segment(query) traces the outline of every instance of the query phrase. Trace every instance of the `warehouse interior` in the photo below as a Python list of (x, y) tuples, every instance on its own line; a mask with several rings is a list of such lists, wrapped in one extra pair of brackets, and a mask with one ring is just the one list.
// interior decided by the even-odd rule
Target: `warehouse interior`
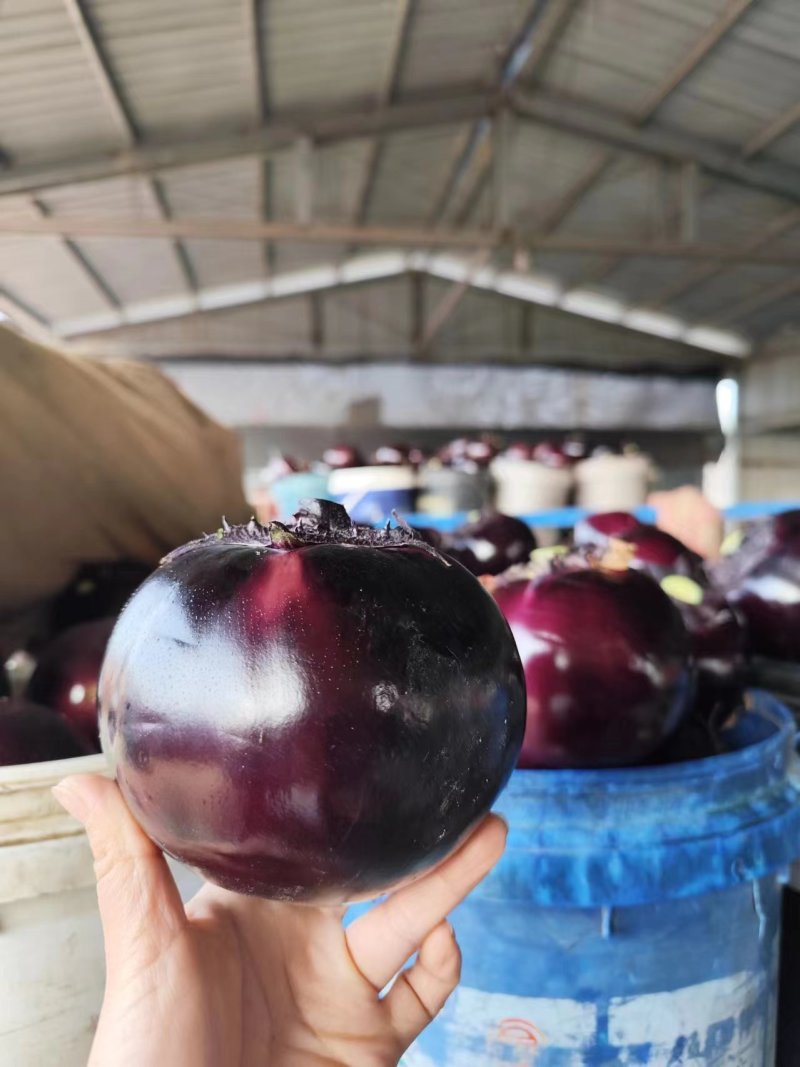
[(0, 1065), (9, 1067), (470, 1067), (799, 1067), (800, 1040), (800, 0), (0, 0), (0, 906)]
[[(320, 388), (307, 389), (308, 412), (279, 416), (286, 403), (263, 378), (262, 415), (223, 399), (208, 364), (244, 375), (258, 367), (305, 364), (331, 379), (353, 365), (406, 364), (409, 391), (423, 369), (447, 365), (538, 369), (572, 376), (619, 374), (697, 381), (732, 377), (740, 381), (745, 491), (766, 465), (776, 493), (792, 494), (784, 436), (795, 432), (800, 411), (796, 373), (800, 172), (797, 93), (798, 13), (793, 0), (539, 0), (535, 3), (408, 0), (146, 3), (141, 0), (8, 0), (3, 6), (0, 81), (0, 297), (3, 313), (33, 335), (83, 353), (157, 360), (213, 412), (242, 428), (250, 455), (274, 441), (274, 428), (330, 425)], [(572, 429), (623, 433), (663, 431), (655, 413), (635, 401), (614, 420), (588, 409), (572, 415)], [(466, 400), (457, 423), (450, 412), (442, 429), (544, 430), (555, 420), (534, 409), (488, 423)], [(673, 410), (676, 447), (712, 459), (720, 430), (709, 402), (703, 423), (684, 428)], [(365, 428), (384, 425), (378, 397), (350, 399), (331, 428), (361, 440)], [(429, 417), (387, 427), (399, 431), (439, 427)], [(655, 442), (661, 462), (674, 467), (668, 446)]]

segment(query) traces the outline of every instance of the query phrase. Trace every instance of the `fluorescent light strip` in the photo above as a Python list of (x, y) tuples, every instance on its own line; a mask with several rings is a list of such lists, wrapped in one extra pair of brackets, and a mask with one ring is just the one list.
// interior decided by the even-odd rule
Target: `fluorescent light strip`
[(558, 307), (564, 311), (597, 321), (619, 324), (639, 333), (682, 342), (688, 345), (730, 356), (746, 357), (752, 348), (741, 335), (708, 326), (691, 325), (678, 318), (642, 307), (628, 306), (616, 299), (595, 291), (577, 288), (565, 290), (557, 279), (544, 275), (509, 270), (501, 271), (489, 266), (475, 267), (467, 259), (449, 254), (389, 251), (350, 258), (340, 265), (323, 265), (284, 273), (267, 278), (201, 290), (195, 295), (179, 296), (127, 305), (121, 312), (110, 312), (60, 321), (53, 326), (54, 332), (64, 338), (189, 315), (194, 312), (232, 308), (300, 294), (327, 290), (336, 286), (396, 277), (408, 271), (420, 271), (442, 280), (463, 284), (542, 306)]
[(641, 308), (633, 308), (624, 313), (620, 320), (622, 324), (632, 329), (668, 339), (679, 339), (685, 331), (685, 322), (671, 315)]
[(563, 310), (604, 322), (619, 323), (627, 309), (620, 301), (593, 291), (580, 289), (573, 289), (566, 292), (558, 302), (558, 306)]
[(288, 272), (268, 278), (199, 290), (195, 296), (184, 295), (129, 304), (120, 312), (108, 312), (60, 321), (54, 325), (54, 331), (63, 338), (111, 330), (127, 325), (142, 324), (186, 316), (198, 311), (222, 310), (305, 293), (327, 290), (337, 285), (383, 279), (403, 274), (407, 268), (406, 258), (402, 252), (356, 257), (339, 266), (327, 265)]

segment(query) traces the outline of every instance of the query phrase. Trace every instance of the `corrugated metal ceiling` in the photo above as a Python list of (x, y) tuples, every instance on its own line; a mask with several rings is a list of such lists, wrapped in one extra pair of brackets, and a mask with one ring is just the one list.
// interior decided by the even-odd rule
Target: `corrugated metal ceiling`
[[(800, 80), (800, 7), (795, 0), (743, 0), (701, 59), (680, 73), (688, 55), (729, 16), (736, 0), (495, 0), (268, 0), (80, 0), (112, 87), (140, 145), (208, 139), (216, 131), (235, 138), (265, 120), (279, 124), (307, 115), (443, 102), (451, 95), (493, 88), (531, 26), (533, 51), (518, 76), (514, 90), (552, 93), (662, 131), (711, 144), (734, 161), (738, 155), (800, 171), (800, 130), (790, 121), (755, 154), (748, 145), (796, 105)], [(526, 235), (552, 226), (558, 236), (646, 241), (681, 239), (682, 169), (541, 122), (512, 121), (505, 149), (483, 126), (445, 118), (434, 125), (388, 130), (375, 139), (357, 133), (313, 149), (312, 219), (337, 224), (479, 227), (501, 222)], [(270, 244), (263, 241), (153, 238), (0, 236), (0, 287), (54, 325), (103, 314), (145, 302), (258, 280), (270, 274), (343, 261), (358, 248), (357, 242)], [(0, 146), (10, 174), (29, 166), (123, 150), (126, 137), (65, 0), (4, 0), (0, 5)], [(160, 171), (158, 184), (136, 175), (43, 188), (32, 197), (0, 198), (0, 217), (15, 210), (35, 218), (182, 218), (295, 220), (304, 211), (299, 153), (290, 148), (273, 155), (268, 165), (252, 155)], [(796, 317), (796, 300), (780, 295), (792, 266), (732, 264), (681, 290), (699, 264), (687, 259), (544, 252), (533, 255), (532, 267), (568, 286), (593, 285), (631, 304), (660, 303), (660, 293), (676, 290), (663, 310), (708, 323), (775, 283), (777, 296), (734, 323), (757, 339)], [(800, 226), (779, 228), (798, 202), (707, 173), (699, 174), (695, 240), (738, 247), (758, 242), (768, 226), (778, 230), (761, 248), (800, 256)], [(502, 349), (524, 312), (505, 298), (471, 292), (436, 342), (435, 358), (462, 343)], [(279, 312), (243, 308), (234, 333), (255, 329), (250, 348), (279, 346), (311, 335), (311, 322), (276, 329), (266, 341), (262, 323)], [(378, 290), (329, 293), (331, 324), (351, 318)], [(186, 318), (121, 333), (135, 349), (138, 338), (191, 336)], [(566, 14), (540, 63), (536, 44), (559, 5)], [(325, 348), (334, 354), (351, 342), (347, 330), (332, 326)], [(212, 336), (224, 352), (227, 334), (215, 325)], [(620, 359), (617, 341), (603, 358)], [(210, 327), (201, 315), (198, 336)], [(405, 304), (391, 315), (407, 318)]]

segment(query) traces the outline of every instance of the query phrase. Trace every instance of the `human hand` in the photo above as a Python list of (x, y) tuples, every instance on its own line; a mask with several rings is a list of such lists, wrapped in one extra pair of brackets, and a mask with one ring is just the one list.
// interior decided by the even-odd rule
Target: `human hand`
[[(460, 952), (445, 917), (501, 858), (507, 829), (498, 817), (489, 815), (452, 857), (343, 928), (343, 909), (281, 903), (238, 895), (208, 884), (184, 907), (165, 858), (134, 821), (114, 781), (81, 774), (67, 778), (53, 790), (61, 805), (85, 826), (95, 860), (99, 908), (104, 931), (107, 973), (105, 995), (88, 1067), (389, 1067), (439, 1011), (459, 980)], [(416, 951), (417, 961), (401, 973), (384, 999), (380, 992)]]
[(713, 559), (718, 556), (724, 529), (722, 515), (695, 487), (685, 486), (674, 490), (652, 493), (647, 503), (656, 509), (656, 525), (682, 542), (704, 558)]

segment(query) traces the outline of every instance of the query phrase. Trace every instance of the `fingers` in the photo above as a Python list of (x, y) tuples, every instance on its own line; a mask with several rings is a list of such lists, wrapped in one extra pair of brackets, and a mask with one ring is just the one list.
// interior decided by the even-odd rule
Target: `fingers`
[(440, 1011), (459, 982), (461, 967), (461, 954), (451, 926), (445, 921), (434, 928), (421, 945), (418, 957), (412, 967), (402, 972), (383, 1001), (403, 1051), (407, 1048)]
[(352, 923), (345, 932), (352, 960), (366, 979), (377, 989), (382, 989), (448, 914), (483, 878), (500, 858), (504, 849), (507, 831), (506, 824), (498, 816), (488, 816), (456, 852), (436, 868), (417, 881), (400, 890)]
[(145, 966), (155, 958), (186, 920), (181, 899), (163, 855), (135, 822), (115, 782), (94, 775), (75, 775), (63, 780), (52, 791), (61, 805), (85, 827), (94, 859), (98, 899), (105, 940), (106, 956), (109, 978), (133, 966)]

